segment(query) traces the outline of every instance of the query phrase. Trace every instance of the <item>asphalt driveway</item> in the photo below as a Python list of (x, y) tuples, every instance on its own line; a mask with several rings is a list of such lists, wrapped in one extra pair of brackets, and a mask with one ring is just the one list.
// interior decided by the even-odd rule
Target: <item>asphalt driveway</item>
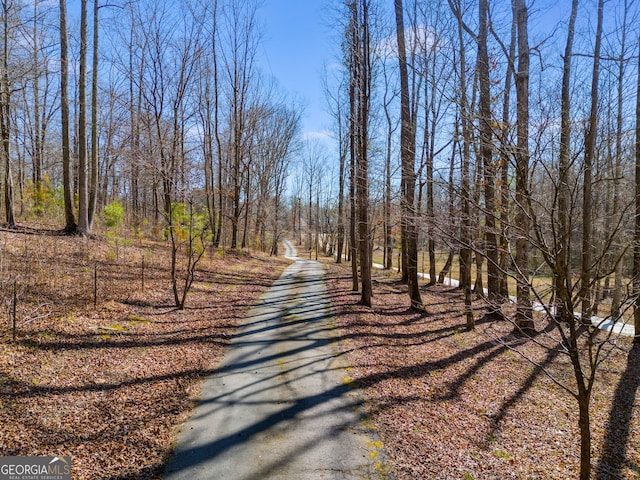
[(318, 479), (369, 479), (388, 478), (380, 443), (363, 415), (360, 394), (353, 386), (338, 349), (332, 340), (332, 316), (324, 280), (324, 267), (319, 263), (295, 258), (295, 248), (286, 241), (286, 255), (294, 260), (242, 322), (218, 370), (204, 385), (200, 401), (191, 418), (181, 429), (174, 456), (168, 464), (163, 477), (168, 480), (207, 479), (240, 480), (273, 479), (293, 480)]

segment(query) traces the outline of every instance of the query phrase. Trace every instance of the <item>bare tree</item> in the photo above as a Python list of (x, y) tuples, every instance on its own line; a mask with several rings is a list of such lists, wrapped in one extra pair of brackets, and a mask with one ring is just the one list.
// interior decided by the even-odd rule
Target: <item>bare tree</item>
[(348, 8), (351, 19), (349, 25), (352, 30), (350, 48), (350, 81), (353, 91), (353, 97), (350, 103), (351, 133), (350, 139), (353, 144), (350, 149), (355, 158), (355, 176), (357, 219), (358, 249), (361, 283), (361, 304), (371, 306), (372, 289), (371, 276), (371, 257), (369, 223), (369, 181), (368, 177), (369, 153), (369, 119), (371, 88), (370, 15), (370, 0), (355, 0), (348, 3)]
[(67, 32), (66, 9), (66, 0), (60, 0), (59, 18), (60, 26), (60, 59), (61, 67), (60, 76), (61, 90), (60, 99), (62, 142), (63, 184), (64, 194), (65, 216), (65, 226), (64, 231), (68, 233), (75, 233), (77, 229), (74, 210), (73, 197), (69, 127), (68, 65), (68, 49)]
[(636, 94), (635, 125), (635, 189), (635, 221), (633, 255), (633, 267), (634, 323), (635, 333), (634, 344), (640, 344), (640, 36), (638, 42), (638, 66)]
[(401, 100), (401, 138), (400, 142), (402, 177), (401, 195), (402, 215), (401, 225), (404, 240), (402, 245), (406, 247), (406, 269), (411, 307), (418, 310), (424, 310), (418, 283), (417, 234), (417, 218), (415, 207), (415, 172), (414, 168), (415, 158), (416, 117), (411, 113), (410, 104), (408, 72), (402, 0), (394, 0), (398, 50)]
[(78, 132), (78, 230), (80, 234), (85, 235), (90, 234), (89, 213), (88, 182), (87, 160), (88, 162), (87, 149), (87, 134), (86, 130), (87, 124), (86, 86), (87, 70), (87, 0), (81, 0), (80, 41), (79, 74), (78, 82), (79, 108), (79, 112), (77, 128)]
[(593, 256), (592, 235), (593, 214), (592, 209), (592, 198), (593, 166), (595, 155), (598, 120), (598, 92), (600, 69), (600, 61), (602, 37), (604, 0), (598, 0), (597, 21), (593, 61), (591, 88), (591, 101), (590, 112), (585, 141), (583, 184), (582, 226), (582, 257), (581, 274), (580, 295), (582, 299), (581, 311), (584, 321), (588, 323), (592, 312), (592, 260)]
[(479, 123), (480, 155), (484, 170), (484, 182), (485, 218), (486, 225), (485, 232), (485, 244), (487, 259), (487, 287), (489, 299), (493, 301), (498, 299), (500, 291), (500, 279), (498, 249), (496, 229), (495, 176), (495, 166), (493, 160), (493, 134), (491, 124), (492, 119), (491, 108), (491, 98), (489, 68), (489, 60), (487, 43), (488, 35), (488, 17), (489, 13), (488, 0), (479, 0), (479, 27), (477, 39), (478, 47), (477, 63), (479, 84)]
[(529, 221), (530, 215), (528, 210), (529, 158), (529, 58), (528, 31), (528, 12), (525, 0), (513, 0), (512, 6), (517, 25), (518, 65), (515, 77), (517, 104), (517, 129), (516, 174), (516, 249), (515, 266), (518, 272), (516, 276), (517, 286), (517, 301), (516, 324), (522, 330), (534, 330), (529, 287), (529, 261), (528, 257), (529, 241)]
[(471, 147), (471, 135), (469, 122), (470, 114), (470, 108), (467, 94), (466, 69), (466, 53), (464, 35), (464, 30), (468, 30), (463, 22), (460, 1), (449, 0), (449, 5), (457, 21), (457, 31), (459, 54), (459, 67), (458, 71), (459, 91), (460, 98), (458, 108), (460, 112), (459, 121), (456, 125), (456, 132), (461, 131), (461, 201), (462, 205), (460, 239), (460, 285), (464, 291), (466, 319), (466, 327), (470, 331), (475, 327), (475, 323), (471, 306), (471, 270), (472, 266), (471, 229), (471, 198), (470, 177)]
[(89, 231), (91, 231), (94, 221), (98, 200), (99, 169), (98, 160), (98, 86), (99, 77), (98, 75), (99, 59), (99, 4), (98, 0), (94, 0), (93, 7), (93, 30), (92, 63), (91, 106), (91, 138), (89, 179), (88, 192), (88, 223)]
[(14, 227), (16, 223), (14, 209), (13, 175), (11, 167), (11, 153), (10, 149), (11, 123), (11, 85), (9, 73), (9, 35), (11, 19), (10, 15), (15, 14), (14, 10), (15, 6), (13, 1), (2, 1), (3, 17), (3, 31), (2, 73), (0, 77), (0, 136), (2, 143), (2, 156), (4, 160), (4, 193), (5, 221), (8, 226)]

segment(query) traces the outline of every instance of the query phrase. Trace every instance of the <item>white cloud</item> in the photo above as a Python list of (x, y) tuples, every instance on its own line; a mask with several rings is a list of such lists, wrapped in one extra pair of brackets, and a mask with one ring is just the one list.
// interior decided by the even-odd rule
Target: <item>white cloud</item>
[[(414, 27), (409, 27), (405, 28), (405, 39), (407, 52), (414, 50), (419, 51), (431, 48), (435, 42), (435, 34), (432, 28), (422, 25)], [(377, 51), (381, 57), (397, 57), (397, 36), (395, 34), (382, 38), (377, 45)]]
[(322, 140), (333, 140), (333, 135), (330, 131), (326, 130), (319, 130), (321, 131), (316, 131), (304, 132), (302, 136), (303, 140), (315, 140), (313, 139)]

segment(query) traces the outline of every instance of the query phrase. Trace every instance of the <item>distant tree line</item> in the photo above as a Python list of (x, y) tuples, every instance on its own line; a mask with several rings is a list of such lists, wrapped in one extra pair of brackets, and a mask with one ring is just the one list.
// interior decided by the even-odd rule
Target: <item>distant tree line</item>
[(213, 244), (234, 247), (252, 247), (275, 252), (284, 228), (285, 188), (288, 167), (298, 143), (301, 108), (286, 99), (277, 86), (262, 75), (256, 63), (261, 32), (257, 19), (257, 3), (234, 0), (136, 1), (80, 2), (80, 15), (70, 15), (64, 0), (55, 5), (50, 2), (13, 0), (2, 3), (2, 74), (0, 78), (0, 133), (2, 137), (3, 209), (6, 225), (15, 226), (18, 217), (63, 218), (65, 232), (91, 234), (97, 213), (113, 201), (123, 202), (129, 224), (135, 228), (154, 227), (160, 232), (171, 215), (171, 204), (193, 202), (208, 215)]

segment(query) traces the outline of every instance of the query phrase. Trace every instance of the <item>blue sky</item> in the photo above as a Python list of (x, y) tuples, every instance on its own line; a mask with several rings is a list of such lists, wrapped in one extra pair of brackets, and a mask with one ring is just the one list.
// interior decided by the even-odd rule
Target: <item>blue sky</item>
[(323, 66), (336, 62), (334, 41), (335, 35), (328, 24), (331, 15), (327, 13), (328, 0), (265, 0), (259, 12), (264, 28), (263, 48), (259, 55), (262, 72), (267, 76), (273, 76), (290, 97), (298, 100), (304, 105), (304, 113), (302, 119), (302, 132), (305, 137), (323, 137), (331, 127), (331, 118), (326, 112), (321, 78)]

